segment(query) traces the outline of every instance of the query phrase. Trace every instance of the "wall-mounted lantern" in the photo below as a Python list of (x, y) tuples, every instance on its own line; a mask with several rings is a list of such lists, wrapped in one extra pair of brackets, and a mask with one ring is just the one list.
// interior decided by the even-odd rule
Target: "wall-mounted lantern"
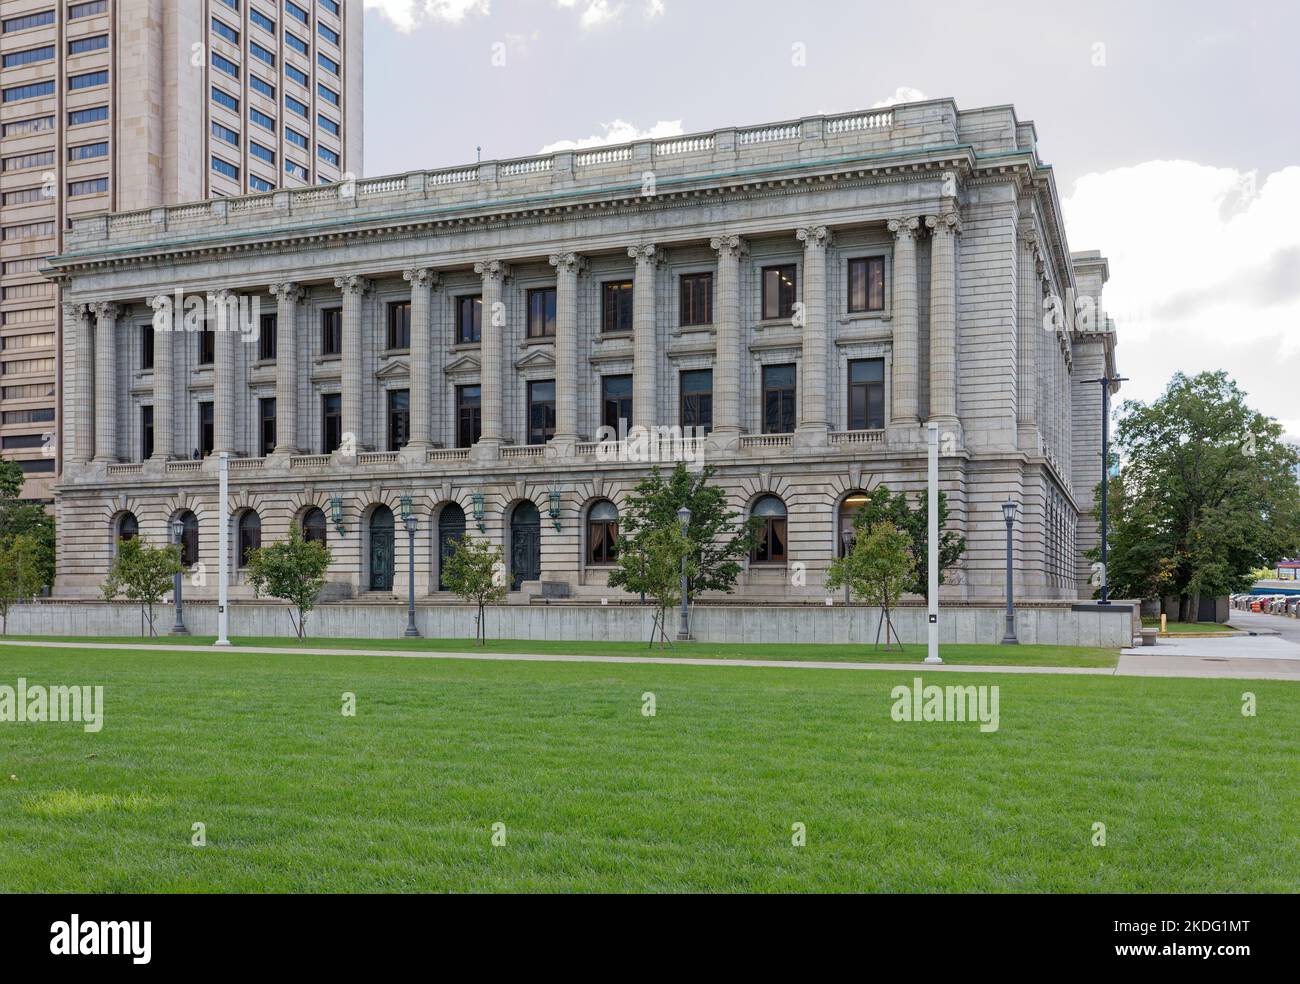
[(484, 514), (484, 493), (475, 491), (472, 495), (472, 513), (478, 529), (480, 533), (484, 533), (486, 528), (483, 520)]
[(556, 531), (561, 530), (561, 493), (556, 489), (551, 489), (548, 494), (549, 505), (548, 512)]
[(412, 514), (412, 497), (409, 493), (401, 496), (399, 500), (400, 504), (400, 517), (404, 523)]
[(343, 522), (343, 501), (341, 496), (336, 495), (331, 497), (330, 502), (331, 517), (336, 529), (337, 533), (341, 536), (345, 535), (345, 528)]

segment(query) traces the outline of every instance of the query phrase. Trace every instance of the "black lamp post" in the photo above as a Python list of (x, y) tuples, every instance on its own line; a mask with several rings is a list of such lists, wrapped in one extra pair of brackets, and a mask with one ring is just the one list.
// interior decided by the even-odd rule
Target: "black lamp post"
[[(681, 563), (680, 588), (681, 597), (680, 608), (680, 625), (678, 635), (680, 641), (690, 640), (690, 628), (688, 600), (688, 579), (686, 570), (688, 543), (684, 547)], [(691, 516), (691, 510), (684, 505), (676, 512), (683, 539), (687, 537)]]
[(415, 620), (415, 537), (418, 525), (418, 519), (410, 508), (410, 498), (404, 496), (402, 501), (403, 513), (402, 517), (408, 536), (408, 623), (404, 633), (405, 637), (416, 637), (420, 635)]
[[(174, 573), (174, 590), (175, 622), (171, 635), (189, 635), (189, 631), (183, 622), (183, 600), (182, 596), (183, 574), (183, 565)], [(184, 524), (180, 519), (174, 519), (171, 524), (172, 542), (179, 547), (183, 556), (183, 546)]]
[(1002, 644), (1018, 644), (1015, 629), (1015, 620), (1013, 594), (1013, 527), (1017, 511), (1016, 503), (1009, 499), (1001, 506), (1006, 527), (1006, 625)]

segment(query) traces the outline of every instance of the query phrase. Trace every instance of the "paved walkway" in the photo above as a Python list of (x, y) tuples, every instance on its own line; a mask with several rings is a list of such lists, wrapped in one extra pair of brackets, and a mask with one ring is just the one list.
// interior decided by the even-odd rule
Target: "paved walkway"
[[(1122, 651), (1117, 673), (1121, 675), (1150, 676), (1189, 676), (1300, 680), (1300, 640), (1300, 632), (1291, 633), (1300, 621), (1233, 611), (1230, 623), (1237, 628), (1269, 634), (1242, 636), (1183, 638), (1173, 635), (1159, 639), (1156, 646), (1131, 648)], [(1287, 630), (1285, 634), (1277, 634), (1282, 629)]]

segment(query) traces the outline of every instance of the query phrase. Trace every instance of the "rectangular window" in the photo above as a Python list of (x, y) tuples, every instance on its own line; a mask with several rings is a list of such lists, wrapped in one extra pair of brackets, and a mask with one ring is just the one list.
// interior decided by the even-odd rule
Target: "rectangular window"
[(387, 390), (387, 419), (388, 451), (398, 451), (409, 442), (410, 394), (408, 389)]
[(335, 75), (339, 75), (340, 67), (338, 63), (323, 53), (318, 52), (317, 57), (318, 65)]
[(238, 132), (222, 125), (214, 120), (211, 124), (211, 131), (213, 136), (220, 140), (237, 147), (239, 146), (240, 138)]
[(276, 129), (275, 119), (255, 108), (250, 106), (249, 113), (250, 121), (255, 124), (274, 133)]
[(763, 268), (761, 298), (763, 320), (789, 319), (792, 315), (796, 291), (796, 266), (792, 264)]
[(9, 171), (40, 167), (48, 167), (54, 165), (54, 150), (3, 158), (3, 171)]
[(763, 366), (762, 373), (763, 432), (777, 434), (793, 433), (795, 427), (796, 369), (794, 364)]
[(318, 83), (317, 87), (319, 96), (327, 102), (335, 106), (339, 106), (340, 102), (340, 98), (337, 92), (322, 83)]
[(328, 454), (340, 448), (342, 441), (341, 394), (324, 394), (322, 398), (322, 454)]
[(249, 19), (256, 25), (274, 36), (276, 32), (276, 22), (254, 7), (250, 7), (249, 12)]
[(68, 44), (68, 54), (73, 55), (107, 49), (109, 37), (105, 34), (70, 40)]
[(212, 65), (220, 71), (238, 80), (240, 72), (237, 64), (214, 51), (211, 56)]
[(238, 180), (240, 172), (238, 167), (214, 155), (211, 159), (212, 170), (231, 178)]
[(885, 262), (883, 257), (852, 258), (848, 262), (848, 287), (847, 310), (852, 313), (884, 310), (884, 268)]
[(258, 360), (263, 361), (276, 360), (278, 327), (278, 313), (266, 313), (260, 315), (259, 322), (258, 351)]
[(215, 355), (215, 332), (209, 328), (202, 328), (197, 335), (197, 365), (202, 366), (209, 366), (214, 363)]
[(256, 175), (250, 174), (249, 179), (249, 190), (256, 193), (264, 193), (273, 191), (275, 186), (270, 182)]
[(850, 361), (848, 371), (849, 404), (848, 409), (848, 430), (875, 430), (884, 428), (884, 359), (864, 359)]
[(0, 444), (5, 449), (30, 449), (41, 448), (45, 445), (46, 439), (42, 434), (5, 435)]
[(277, 438), (276, 429), (276, 398), (260, 398), (258, 402), (259, 416), (259, 455), (265, 457), (275, 450)]
[(200, 401), (198, 405), (198, 427), (199, 445), (198, 450), (201, 457), (211, 454), (215, 446), (214, 413), (214, 404), (210, 401)]
[(469, 448), (479, 440), (481, 432), (481, 388), (477, 385), (456, 387), (456, 446), (460, 448)]
[(106, 70), (92, 72), (69, 76), (68, 81), (69, 89), (74, 91), (107, 84), (110, 76)]
[(544, 444), (555, 434), (555, 380), (528, 382), (527, 387), (528, 419), (528, 444), (533, 445)]
[(290, 0), (286, 0), (285, 7), (287, 13), (304, 24), (310, 25), (310, 20), (308, 12)]
[(154, 450), (154, 406), (142, 406), (140, 410), (142, 443), (142, 460), (152, 457)]
[(602, 399), (602, 424), (616, 434), (630, 427), (632, 420), (633, 375), (610, 375), (601, 377)]
[(305, 118), (308, 118), (308, 109), (306, 104), (295, 98), (286, 94), (285, 99), (286, 108), (299, 115)]
[(224, 22), (218, 18), (212, 16), (211, 21), (211, 26), (214, 33), (235, 45), (239, 45), (239, 31)]
[(256, 142), (250, 140), (249, 151), (251, 155), (273, 165), (276, 163), (276, 156), (274, 151)]
[(331, 119), (323, 114), (318, 113), (318, 125), (326, 132), (337, 137), (340, 133), (340, 124)]
[(73, 4), (68, 7), (67, 16), (69, 20), (77, 19), (106, 12), (107, 8), (107, 0), (91, 0), (87, 2)]
[(37, 238), (54, 235), (56, 225), (51, 221), (28, 223), (4, 227), (0, 235), (0, 239), (11, 241), (20, 239)]
[(301, 165), (287, 159), (285, 161), (285, 172), (303, 181), (307, 181), (309, 176), (306, 168)]
[(710, 271), (705, 273), (685, 274), (680, 277), (680, 326), (712, 325), (713, 275)]
[(341, 355), (342, 325), (342, 308), (329, 308), (321, 311), (321, 350), (323, 355)]
[(388, 303), (387, 308), (387, 346), (388, 350), (405, 349), (410, 348), (411, 306), (410, 301)]
[(322, 22), (318, 21), (317, 25), (319, 34), (326, 39), (337, 46), (340, 40), (340, 34)]
[(217, 103), (238, 113), (240, 105), (239, 99), (215, 86), (212, 86), (211, 91), (212, 100)]
[(52, 408), (39, 408), (11, 411), (4, 411), (0, 418), (0, 422), (5, 425), (53, 422), (55, 418), (55, 412)]
[(340, 4), (335, 0), (321, 0), (321, 5), (328, 11), (336, 16), (340, 15)]
[[(309, 82), (309, 77), (306, 73), (289, 63), (285, 63), (285, 72), (288, 77), (301, 86), (306, 87)], [(285, 35), (291, 39), (292, 35)]]
[(481, 330), (482, 300), (481, 295), (457, 297), (456, 302), (457, 344), (472, 344), (481, 342)]
[(271, 67), (276, 66), (276, 58), (275, 54), (258, 43), (249, 41), (249, 50), (252, 55)]
[(50, 60), (55, 57), (55, 46), (48, 45), (10, 53), (6, 53), (3, 57), (3, 67), (8, 68), (18, 67)]
[(70, 162), (106, 157), (108, 153), (108, 142), (97, 142), (68, 148), (68, 158)]
[(309, 44), (291, 32), (286, 30), (284, 37), (287, 45), (299, 53), (305, 56), (309, 56)]
[(0, 133), (5, 137), (12, 137), (23, 136), (53, 130), (55, 125), (55, 117), (50, 115), (4, 123)]
[(527, 325), (527, 337), (532, 338), (551, 337), (555, 336), (556, 320), (556, 288), (551, 288), (530, 289), (527, 293), (528, 310)]
[(286, 141), (303, 149), (309, 149), (309, 138), (287, 126), (284, 131)]
[(0, 202), (5, 206), (19, 205), (41, 201), (45, 197), (42, 185), (34, 187), (4, 192)]
[(321, 159), (334, 166), (338, 167), (340, 163), (340, 158), (337, 153), (323, 146), (318, 145), (317, 152), (317, 156)]
[(104, 105), (68, 112), (68, 126), (77, 126), (107, 120), (109, 116), (108, 106)]
[(55, 91), (55, 84), (53, 80), (39, 82), (6, 88), (0, 94), (0, 101), (7, 104), (13, 102), (52, 95)]
[(682, 371), (679, 378), (680, 392), (681, 424), (683, 428), (698, 428), (706, 435), (712, 430), (712, 369), (698, 370)]
[(150, 325), (141, 325), (140, 330), (140, 368), (146, 370), (154, 368), (154, 328)]
[(274, 100), (276, 97), (276, 91), (275, 86), (267, 82), (254, 74), (250, 73), (248, 81), (250, 88), (268, 98)]
[(0, 30), (5, 34), (17, 31), (53, 24), (55, 19), (55, 12), (51, 9), (3, 20)]
[(602, 285), (602, 333), (607, 334), (630, 332), (633, 327), (633, 280), (607, 282)]

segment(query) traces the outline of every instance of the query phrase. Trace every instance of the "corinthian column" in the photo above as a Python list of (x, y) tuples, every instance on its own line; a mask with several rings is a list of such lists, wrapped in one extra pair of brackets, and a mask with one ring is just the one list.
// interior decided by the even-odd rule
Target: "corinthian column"
[(97, 303), (93, 308), (96, 321), (94, 354), (95, 376), (94, 388), (95, 450), (94, 460), (98, 462), (114, 462), (118, 460), (116, 447), (117, 395), (116, 362), (116, 324), (120, 308), (115, 303)]
[(799, 396), (800, 413), (797, 429), (799, 446), (823, 446), (827, 444), (830, 425), (827, 400), (829, 330), (827, 312), (826, 281), (826, 252), (832, 241), (832, 234), (826, 226), (814, 226), (797, 229), (796, 238), (804, 244), (802, 330), (802, 392)]
[(363, 396), (364, 378), (364, 354), (362, 316), (363, 299), (370, 285), (366, 278), (359, 276), (336, 277), (335, 286), (342, 291), (342, 353), (341, 422), (345, 449), (365, 450), (369, 446), (365, 439), (364, 400)]
[(433, 359), (432, 320), (432, 295), (438, 279), (437, 274), (427, 268), (414, 268), (404, 271), (403, 278), (411, 284), (410, 388), (410, 427), (407, 448), (423, 462), (425, 453), (432, 445), (432, 419), (430, 409), (432, 364)]
[(298, 415), (299, 351), (298, 322), (299, 306), (306, 292), (298, 283), (284, 282), (270, 285), (269, 291), (277, 300), (276, 337), (276, 444), (273, 453), (277, 455), (291, 455), (299, 453), (298, 434)]
[(643, 244), (628, 248), (628, 255), (635, 260), (633, 307), (633, 341), (634, 345), (632, 427), (652, 428), (662, 423), (658, 417), (658, 387), (657, 370), (659, 358), (656, 315), (656, 269), (666, 260), (666, 253), (654, 244)]
[(713, 379), (713, 444), (724, 448), (737, 444), (741, 428), (740, 403), (740, 259), (747, 251), (746, 242), (734, 234), (711, 238), (711, 248), (718, 253), (714, 308), (716, 351)]
[[(154, 436), (152, 461), (167, 461), (173, 457), (174, 441), (173, 383), (174, 377), (174, 338), (177, 326), (175, 312), (171, 312), (171, 298), (160, 294), (149, 302), (155, 313), (153, 332), (154, 363), (153, 374), (153, 414)], [(170, 316), (159, 317), (160, 310), (170, 312)]]
[(1037, 335), (1041, 329), (1040, 312), (1037, 303), (1039, 293), (1037, 267), (1038, 253), (1036, 233), (1031, 229), (1021, 230), (1018, 240), (1018, 261), (1017, 278), (1018, 292), (1017, 335), (1017, 443), (1022, 450), (1038, 453), (1035, 401)]
[(72, 439), (71, 451), (66, 460), (77, 464), (87, 464), (92, 458), (94, 433), (92, 423), (94, 417), (95, 379), (93, 327), (90, 322), (90, 311), (85, 304), (64, 303), (65, 326), (69, 320), (73, 374), (69, 391), (70, 401), (67, 405), (71, 412), (65, 414), (71, 421), (70, 431), (64, 430)]
[(919, 227), (919, 218), (911, 217), (888, 221), (888, 227), (895, 237), (893, 265), (891, 316), (892, 330), (891, 423), (915, 426), (919, 421), (919, 327), (916, 237)]
[(927, 216), (926, 223), (932, 234), (930, 323), (930, 419), (955, 430), (957, 426), (956, 399), (956, 272), (955, 265), (956, 237), (959, 232), (959, 219), (956, 212), (948, 212), (942, 215)]
[(214, 455), (224, 451), (233, 455), (235, 449), (235, 408), (236, 398), (235, 361), (238, 317), (236, 312), (237, 298), (227, 289), (207, 294), (209, 317), (213, 322), (215, 352), (214, 367)]
[(555, 453), (570, 454), (577, 440), (577, 391), (578, 387), (577, 328), (577, 277), (587, 263), (584, 258), (571, 252), (550, 256), (550, 263), (557, 269), (555, 363), (556, 367), (556, 430), (552, 443)]
[(480, 361), (481, 432), (475, 453), (478, 457), (495, 458), (503, 439), (503, 409), (502, 376), (505, 323), (504, 305), (502, 299), (503, 280), (509, 276), (509, 268), (503, 261), (485, 260), (475, 264), (474, 271), (482, 277), (482, 309)]

